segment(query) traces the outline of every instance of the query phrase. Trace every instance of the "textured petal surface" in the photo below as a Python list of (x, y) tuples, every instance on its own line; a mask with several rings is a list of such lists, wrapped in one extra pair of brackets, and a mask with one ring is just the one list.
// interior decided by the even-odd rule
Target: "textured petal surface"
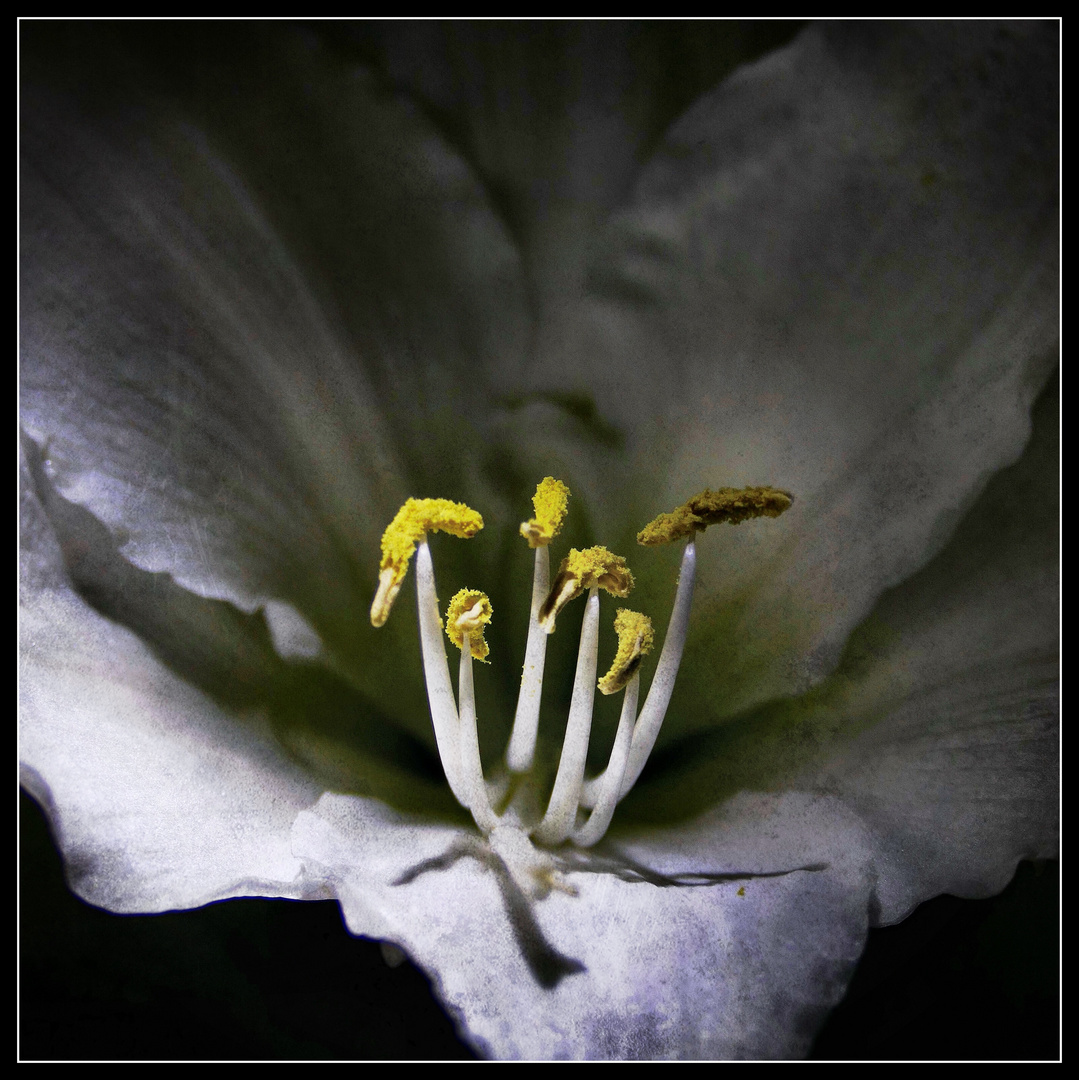
[(710, 723), (780, 694), (803, 692), (833, 670), (848, 635), (881, 596), (937, 552), (995, 471), (1018, 457), (1029, 435), (1029, 408), (1055, 363), (1057, 195), (1056, 41), (1053, 27), (862, 26), (819, 27), (703, 96), (672, 128), (642, 171), (632, 202), (597, 243), (589, 291), (574, 316), (563, 317), (528, 373), (535, 396), (573, 390), (591, 395), (603, 419), (626, 436), (625, 452), (598, 462), (584, 486), (599, 528), (625, 529), (627, 476), (648, 478), (630, 502), (641, 523), (707, 486), (773, 484), (795, 493), (795, 505), (781, 520), (713, 530), (701, 544), (699, 598), (711, 624), (690, 644), (686, 664), (706, 677), (683, 686), (664, 737)]
[(243, 723), (168, 669), (135, 634), (96, 613), (65, 579), (60, 548), (29, 482), (21, 506), (26, 552), (22, 577), (20, 681), (21, 693), (20, 742), (21, 780), (47, 811), (58, 844), (64, 852), (69, 885), (85, 900), (113, 911), (150, 912), (198, 906), (221, 898), (254, 894), (303, 898), (328, 895), (319, 883), (307, 879), (289, 844), (289, 831), (297, 812), (313, 804), (322, 790), (284, 756), (255, 716)]
[[(1054, 386), (1037, 403), (1033, 440), (1018, 463), (997, 476), (943, 553), (914, 578), (884, 598), (870, 624), (882, 645), (862, 681), (879, 703), (894, 694), (901, 702), (884, 723), (865, 732), (824, 771), (823, 783), (836, 786), (871, 825), (880, 845), (879, 920), (889, 922), (903, 918), (919, 902), (942, 891), (969, 898), (993, 895), (1010, 880), (1018, 859), (1056, 857), (1059, 831), (1059, 769), (1058, 400)], [(875, 710), (863, 699), (863, 716)]]
[[(789, 1057), (804, 1054), (823, 1016), (840, 998), (865, 940), (868, 885), (859, 823), (841, 808), (796, 795), (777, 799), (746, 797), (693, 830), (657, 838), (649, 853), (663, 850), (684, 876), (664, 877), (665, 869), (614, 851), (584, 858), (565, 878), (578, 895), (555, 892), (531, 908), (501, 870), (473, 853), (447, 859), (461, 835), (410, 823), (365, 800), (325, 796), (315, 809), (297, 818), (293, 847), (320, 872), (338, 871), (341, 904), (352, 932), (393, 940), (430, 973), (441, 996), (479, 1050), (496, 1057), (549, 1059)], [(842, 852), (829, 866), (770, 878), (749, 876), (817, 863)]]
[(653, 822), (657, 816), (726, 801), (747, 790), (814, 790), (840, 797), (867, 824), (874, 853), (874, 920), (887, 923), (903, 918), (916, 904), (942, 891), (970, 897), (991, 895), (1009, 880), (1019, 859), (1052, 857), (1056, 852), (1059, 814), (1058, 717), (1057, 393), (1054, 384), (1043, 393), (1034, 412), (1034, 436), (1019, 462), (995, 476), (946, 548), (921, 571), (885, 595), (852, 637), (835, 674), (810, 693), (752, 711), (711, 734), (686, 738), (652, 761), (652, 770), (620, 809), (621, 821)]
[[(580, 294), (607, 216), (628, 198), (639, 172), (664, 131), (697, 97), (743, 63), (786, 42), (798, 26), (784, 23), (548, 23), (541, 24), (481, 23), (369, 25), (354, 29), (357, 47), (395, 83), (415, 95), (474, 166), (522, 250), (531, 306), (539, 325), (555, 325)], [(503, 377), (512, 371), (512, 357), (503, 357)]]
[(123, 29), (25, 27), (23, 183), (23, 423), (46, 452), (60, 493), (91, 510), (124, 541), (124, 555), (145, 570), (164, 571), (200, 595), (231, 599), (249, 611), (268, 598), (289, 601), (360, 678), (394, 634), (358, 641), (356, 614), (369, 606), (380, 532), (404, 496), (459, 491), (470, 431), (463, 396), (482, 417), (482, 387), (468, 374), (494, 348), (511, 353), (521, 327), (516, 255), (464, 162), (447, 148), (415, 108), (376, 86), (370, 76), (292, 31)]

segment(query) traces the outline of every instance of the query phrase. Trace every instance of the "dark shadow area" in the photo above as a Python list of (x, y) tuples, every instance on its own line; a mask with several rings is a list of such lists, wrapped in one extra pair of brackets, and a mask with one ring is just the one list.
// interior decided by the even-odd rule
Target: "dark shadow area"
[(523, 957), (537, 983), (545, 989), (554, 989), (565, 976), (586, 971), (585, 964), (560, 952), (548, 941), (533, 912), (533, 901), (521, 890), (501, 858), (490, 850), (485, 843), (478, 840), (466, 840), (452, 846), (441, 856), (423, 861), (411, 868), (393, 884), (404, 887), (426, 873), (448, 870), (459, 858), (469, 857), (477, 860), (493, 873), (496, 879), (506, 912), (506, 916)]
[(463, 71), (473, 67), (473, 80), (483, 75), (474, 68), (480, 58), (500, 54), (521, 58), (519, 76), (527, 90), (522, 101), (506, 95), (509, 87), (497, 82), (479, 88), (504, 111), (513, 109), (516, 122), (542, 130), (565, 114), (569, 89), (585, 96), (594, 71), (575, 67), (583, 55), (601, 56), (603, 41), (611, 52), (628, 54), (635, 79), (621, 88), (620, 106), (633, 114), (640, 131), (636, 157), (646, 162), (670, 126), (706, 91), (720, 83), (741, 65), (752, 63), (789, 44), (806, 25), (805, 21), (632, 21), (616, 23), (499, 21), (410, 24), (392, 21), (338, 23), (328, 31), (325, 23), (312, 24), (309, 29), (329, 49), (378, 73), (387, 84), (413, 94), (442, 134), (476, 169), (491, 201), (518, 245), (527, 245), (535, 223), (532, 218), (539, 193), (511, 173), (501, 172), (485, 153), (484, 132), (477, 129), (469, 97), (437, 98), (423, 92), (417, 81), (398, 82), (391, 70), (408, 55), (410, 69), (426, 71), (437, 82), (445, 64), (460, 80)]
[(629, 858), (608, 843), (603, 850), (585, 852), (570, 847), (560, 853), (560, 861), (567, 871), (586, 873), (609, 874), (628, 882), (646, 883), (658, 887), (698, 887), (757, 879), (781, 877), (800, 872), (820, 872), (829, 868), (827, 863), (818, 863), (767, 872), (754, 872), (737, 870), (718, 872), (686, 872), (674, 875), (663, 874)]
[(377, 943), (348, 935), (336, 903), (251, 899), (228, 901), (198, 910), (145, 917), (113, 915), (84, 904), (69, 893), (43, 817), (37, 806), (24, 794), (21, 802), (20, 963), (20, 1059), (167, 1059), (461, 1059), (473, 1056), (435, 1000), (426, 977), (408, 962), (392, 970), (384, 961)]
[(1060, 1055), (1059, 864), (1023, 862), (1009, 887), (995, 898), (975, 902), (942, 895), (922, 905), (903, 924), (870, 931), (868, 943), (845, 998), (820, 1031), (810, 1056), (814, 1059), (857, 1060), (1058, 1060)]

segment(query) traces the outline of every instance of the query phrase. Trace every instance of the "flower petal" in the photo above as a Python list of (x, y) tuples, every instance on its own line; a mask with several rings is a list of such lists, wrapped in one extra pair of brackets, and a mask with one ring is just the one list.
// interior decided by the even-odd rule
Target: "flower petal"
[(769, 698), (805, 691), (834, 668), (847, 638), (885, 589), (904, 579), (938, 551), (994, 472), (1018, 457), (1029, 435), (1029, 407), (1054, 365), (1057, 324), (1057, 42), (1053, 26), (829, 25), (807, 31), (788, 49), (738, 73), (702, 99), (673, 127), (640, 178), (633, 203), (599, 243), (587, 301), (530, 369), (535, 397), (572, 389), (592, 395), (603, 420), (625, 434), (627, 453), (583, 485), (600, 531), (617, 529), (626, 511), (626, 477), (636, 478), (640, 523), (706, 486), (772, 484), (794, 492), (796, 504), (781, 520), (710, 532), (701, 545), (697, 627), (686, 652), (686, 667), (708, 676), (679, 687), (664, 737), (728, 717)]
[(462, 432), (482, 420), (482, 382), (469, 375), (486, 352), (513, 353), (522, 319), (516, 255), (471, 172), (413, 107), (376, 86), (372, 77), (291, 28), (163, 27), (42, 26), (24, 26), (23, 418), (28, 433), (46, 449), (59, 492), (90, 510), (124, 541), (124, 555), (142, 569), (167, 572), (189, 590), (253, 609), (268, 599), (285, 600), (314, 626), (338, 662), (362, 678), (395, 634), (358, 636), (357, 615), (369, 606), (380, 530), (415, 482), (461, 488)]
[[(807, 798), (743, 800), (709, 826), (710, 861), (696, 864), (697, 876), (675, 881), (616, 854), (604, 860), (587, 854), (566, 876), (578, 895), (555, 892), (533, 906), (514, 890), (508, 874), (461, 843), (461, 835), (412, 823), (366, 800), (328, 795), (297, 819), (293, 847), (323, 873), (336, 872), (345, 919), (354, 933), (390, 939), (430, 972), (440, 995), (478, 1049), (493, 1057), (547, 1059), (761, 1058), (803, 1055), (823, 1016), (840, 998), (865, 940), (869, 883), (862, 873), (859, 824), (848, 811)], [(803, 870), (819, 848), (831, 850), (846, 838), (848, 855), (841, 865)], [(771, 819), (802, 823), (799, 832), (770, 833)]]
[(990, 896), (1005, 887), (1019, 859), (1055, 857), (1059, 838), (1058, 564), (1058, 396), (1054, 385), (1038, 401), (1032, 442), (1019, 462), (995, 477), (946, 550), (910, 581), (885, 596), (874, 612), (870, 633), (889, 632), (863, 675), (857, 708), (865, 714), (871, 701), (902, 696), (885, 723), (871, 726), (821, 770), (818, 782), (838, 791), (871, 826), (879, 844), (878, 921), (898, 922), (920, 901), (942, 892), (969, 897)]
[[(1038, 400), (1032, 441), (1020, 461), (994, 478), (945, 549), (920, 572), (881, 598), (869, 619), (855, 633), (835, 674), (806, 696), (762, 707), (710, 734), (685, 738), (657, 759), (619, 811), (625, 835), (667, 813), (678, 817), (741, 797), (745, 791), (806, 791), (836, 799), (863, 821), (873, 882), (872, 921), (883, 924), (902, 920), (915, 905), (942, 892), (971, 897), (985, 897), (1004, 888), (1020, 859), (1053, 857), (1059, 832), (1057, 684), (1057, 396), (1054, 384)], [(709, 854), (706, 827), (690, 822), (685, 826), (701, 838), (666, 869), (690, 869)], [(660, 845), (644, 844), (639, 857), (659, 861)]]
[(327, 895), (321, 883), (306, 876), (288, 841), (295, 814), (315, 801), (322, 790), (283, 755), (256, 716), (241, 724), (211, 699), (169, 670), (134, 633), (96, 613), (70, 586), (50, 523), (28, 480), (21, 507), (25, 540), (21, 606), (20, 739), (21, 780), (45, 809), (64, 855), (69, 884), (85, 900), (113, 911), (146, 912), (198, 906), (218, 899), (249, 894), (310, 898)]
[[(359, 46), (392, 80), (422, 101), (450, 138), (456, 139), (481, 177), (523, 252), (531, 302), (541, 325), (556, 323), (568, 304), (580, 293), (594, 246), (608, 215), (625, 201), (646, 158), (666, 127), (699, 95), (742, 63), (790, 39), (797, 26), (784, 23), (446, 23), (416, 22), (403, 25), (369, 24), (351, 28)], [(512, 375), (503, 362), (502, 378)]]

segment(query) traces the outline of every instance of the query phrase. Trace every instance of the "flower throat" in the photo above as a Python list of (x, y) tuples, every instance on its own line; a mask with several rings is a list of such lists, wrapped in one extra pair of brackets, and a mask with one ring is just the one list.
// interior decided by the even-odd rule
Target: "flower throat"
[[(508, 787), (487, 782), (480, 761), (472, 670), (472, 659), (485, 661), (489, 650), (483, 635), (493, 610), (486, 594), (464, 588), (453, 597), (446, 613), (445, 633), (461, 651), (456, 701), (451, 686), (427, 533), (443, 531), (467, 540), (483, 528), (482, 516), (466, 505), (443, 499), (408, 499), (383, 534), (379, 586), (370, 611), (373, 627), (384, 625), (415, 554), (420, 643), (432, 721), (440, 759), (451, 791), (485, 836), (508, 827), (547, 847), (568, 841), (585, 848), (603, 838), (619, 802), (637, 782), (659, 733), (673, 690), (686, 639), (696, 569), (696, 533), (713, 524), (781, 515), (792, 503), (790, 494), (768, 487), (704, 491), (670, 513), (660, 514), (637, 535), (638, 543), (649, 546), (684, 540), (685, 544), (672, 614), (648, 695), (638, 713), (640, 664), (655, 642), (649, 617), (620, 607), (614, 621), (619, 646), (611, 669), (597, 682), (600, 589), (625, 599), (635, 584), (625, 559), (601, 547), (569, 551), (551, 582), (549, 545), (561, 530), (570, 493), (564, 483), (549, 476), (539, 483), (533, 501), (535, 517), (521, 525), (520, 532), (534, 552), (532, 601), (522, 678), (513, 726), (505, 757), (510, 784), (532, 773), (536, 746), (547, 639), (564, 607), (579, 596), (586, 595), (577, 664), (560, 761), (545, 814), (526, 814), (513, 801), (500, 815), (495, 809)], [(584, 775), (596, 688), (605, 694), (624, 693), (621, 715), (608, 765), (601, 774), (587, 781)]]

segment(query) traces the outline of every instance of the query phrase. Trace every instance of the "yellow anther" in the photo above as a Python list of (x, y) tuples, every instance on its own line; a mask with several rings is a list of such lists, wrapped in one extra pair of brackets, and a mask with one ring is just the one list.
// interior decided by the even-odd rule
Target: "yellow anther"
[(462, 538), (470, 538), (483, 528), (482, 516), (464, 504), (442, 499), (419, 499), (409, 498), (384, 532), (381, 543), (382, 554), (378, 589), (371, 608), (372, 626), (379, 627), (385, 623), (405, 576), (417, 544), (427, 532), (445, 531)]
[(450, 639), (459, 649), (463, 648), (464, 633), (469, 634), (471, 656), (475, 659), (484, 661), (488, 655), (489, 649), (483, 637), (483, 627), (492, 619), (492, 606), (486, 594), (473, 590), (462, 589), (452, 599), (447, 610), (446, 619), (446, 632)]
[(547, 598), (541, 607), (538, 621), (548, 634), (554, 632), (556, 617), (566, 604), (586, 590), (598, 586), (618, 597), (626, 597), (633, 588), (634, 580), (623, 557), (615, 555), (603, 547), (597, 546), (585, 550), (572, 549), (563, 561)]
[(710, 525), (724, 522), (735, 524), (756, 517), (777, 517), (790, 507), (794, 498), (788, 493), (769, 487), (750, 487), (742, 489), (726, 488), (703, 491), (672, 512), (661, 514), (643, 528), (637, 537), (638, 543), (648, 546), (663, 544), (686, 538)]
[(533, 497), (533, 503), (536, 517), (520, 526), (521, 535), (528, 541), (530, 547), (534, 548), (547, 545), (560, 532), (567, 510), (567, 503), (570, 492), (567, 486), (560, 481), (548, 476), (540, 482)]
[(598, 688), (604, 695), (610, 695), (625, 687), (637, 671), (644, 656), (653, 649), (654, 633), (651, 620), (648, 616), (625, 609), (618, 609), (613, 626), (618, 636), (618, 649), (609, 671), (598, 682)]
[(598, 585), (615, 596), (626, 597), (634, 586), (634, 580), (624, 558), (614, 554), (604, 547), (596, 546), (583, 550), (571, 549), (560, 568), (560, 573), (567, 572), (578, 579), (585, 590)]

